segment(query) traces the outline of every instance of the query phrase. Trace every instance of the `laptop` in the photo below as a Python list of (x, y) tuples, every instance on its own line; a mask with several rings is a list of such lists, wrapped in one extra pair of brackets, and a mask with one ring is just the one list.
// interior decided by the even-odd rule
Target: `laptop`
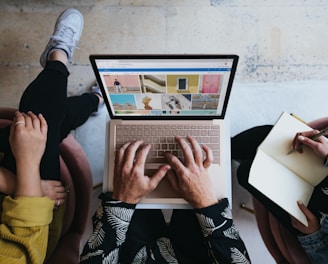
[[(164, 156), (165, 152), (169, 151), (183, 160), (182, 152), (174, 138), (176, 134), (182, 137), (190, 135), (196, 138), (200, 144), (206, 144), (213, 150), (214, 160), (209, 169), (213, 190), (219, 199), (226, 197), (231, 201), (230, 140), (229, 125), (225, 117), (227, 107), (239, 57), (235, 55), (148, 55), (90, 55), (90, 60), (99, 86), (102, 92), (109, 115), (106, 134), (104, 179), (103, 180), (103, 191), (113, 191), (113, 183), (115, 152), (126, 142), (141, 139), (152, 145), (146, 163), (146, 175), (150, 175), (162, 164), (166, 162)], [(169, 183), (164, 177), (157, 188), (141, 200), (136, 208), (159, 208), (163, 209), (182, 208), (190, 208), (187, 202), (173, 191)]]

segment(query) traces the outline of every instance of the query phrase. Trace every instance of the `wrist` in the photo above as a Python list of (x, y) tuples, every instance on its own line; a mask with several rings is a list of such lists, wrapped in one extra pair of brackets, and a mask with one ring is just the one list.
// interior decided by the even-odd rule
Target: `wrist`
[(111, 197), (116, 200), (119, 201), (130, 204), (136, 204), (140, 201), (138, 200), (140, 199), (132, 198), (128, 196), (113, 192)]
[(16, 178), (16, 185), (15, 196), (42, 196), (41, 182), (40, 171), (39, 166), (37, 165), (25, 163), (17, 163)]
[(30, 160), (24, 159), (25, 160), (20, 159), (16, 159), (16, 165), (17, 171), (21, 171), (22, 173), (27, 172), (39, 172), (40, 166), (40, 162), (28, 161)]
[(16, 174), (17, 180), (17, 182), (22, 181), (29, 181), (36, 180), (40, 181), (41, 179), (40, 174), (40, 170), (39, 166), (21, 166), (17, 164)]
[(36, 180), (24, 181), (17, 181), (17, 183), (16, 190), (14, 195), (15, 197), (22, 196), (28, 196), (32, 197), (39, 196), (43, 196), (40, 179)]
[(191, 203), (190, 203), (192, 207), (196, 209), (205, 208), (213, 205), (218, 203), (218, 200), (217, 199), (213, 197), (214, 198), (204, 199), (203, 199), (199, 201), (195, 201)]

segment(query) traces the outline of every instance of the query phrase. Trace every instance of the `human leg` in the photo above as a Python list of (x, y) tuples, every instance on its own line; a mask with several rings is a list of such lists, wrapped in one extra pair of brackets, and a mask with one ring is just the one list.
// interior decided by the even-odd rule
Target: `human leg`
[(32, 83), (27, 88), (24, 92), (20, 102), (20, 111), (32, 111), (37, 113), (42, 112), (47, 119), (47, 122), (51, 121), (60, 122), (63, 120), (66, 111), (67, 89), (67, 78), (69, 73), (66, 67), (68, 59), (72, 57), (74, 49), (81, 35), (83, 27), (83, 18), (80, 12), (74, 9), (68, 9), (61, 14), (58, 18), (55, 25), (55, 30), (40, 58), (40, 62), (44, 69)]
[(171, 241), (177, 258), (179, 262), (183, 264), (186, 263), (190, 264), (197, 263), (208, 263), (208, 253), (206, 245), (204, 244), (204, 240), (202, 232), (197, 218), (193, 210), (187, 209), (178, 209), (173, 211), (169, 227), (169, 237)]
[(265, 138), (271, 130), (272, 129), (272, 125), (266, 125), (262, 126), (258, 126), (244, 131), (231, 138), (231, 158), (237, 160), (253, 160), (255, 156), (257, 148)]
[[(48, 124), (48, 136), (46, 150), (42, 159), (40, 168), (42, 179), (59, 179), (59, 152), (58, 148), (59, 142), (59, 134), (60, 128), (64, 115), (64, 110), (66, 106), (66, 92), (68, 72), (65, 65), (58, 61), (51, 61), (47, 66), (27, 88), (24, 92), (20, 102), (19, 110), (23, 112), (31, 111), (35, 113), (35, 114), (42, 113), (46, 119)], [(3, 165), (14, 173), (16, 172), (14, 156), (9, 151)]]
[(75, 9), (67, 9), (59, 16), (56, 22), (53, 34), (50, 38), (50, 40), (47, 45), (40, 58), (40, 63), (43, 68), (49, 59), (49, 57), (53, 51), (60, 51), (65, 52), (67, 59), (71, 59), (73, 55), (74, 50), (79, 40), (82, 33), (84, 21), (81, 13)]
[(155, 209), (136, 209), (134, 213), (126, 235), (126, 239), (122, 246), (120, 257), (120, 263), (131, 263), (139, 250), (143, 247), (151, 248), (156, 245), (156, 240), (161, 237), (167, 236), (167, 226), (163, 215), (161, 210)]
[(65, 138), (70, 132), (70, 131), (75, 129), (80, 126), (87, 121), (91, 114), (97, 111), (99, 100), (95, 94), (91, 93), (85, 93), (79, 96), (67, 97), (67, 105), (65, 114), (65, 118), (62, 124), (61, 129), (60, 136), (61, 134), (61, 140)]
[[(45, 68), (37, 77), (26, 89), (23, 94), (20, 103), (19, 110), (23, 112), (31, 111), (35, 113), (42, 113), (46, 118), (48, 125), (48, 139), (45, 153), (41, 163), (41, 175), (42, 179), (52, 179), (59, 180), (59, 154), (60, 132), (66, 109), (67, 91), (67, 78), (69, 74), (66, 67), (67, 60), (71, 55), (82, 30), (83, 23), (83, 19), (80, 13), (76, 10), (69, 9), (61, 14), (57, 20), (53, 37), (42, 54), (40, 59), (41, 63)], [(10, 150), (8, 148), (2, 165), (15, 173), (15, 160)]]
[(67, 102), (66, 113), (64, 121), (62, 125), (61, 134), (61, 138), (64, 139), (70, 132), (70, 131), (75, 129), (85, 123), (91, 115), (97, 115), (100, 110), (104, 105), (104, 100), (100, 89), (98, 85), (95, 85), (91, 87), (90, 93), (85, 93), (81, 95), (77, 96), (68, 97)]
[(72, 57), (73, 51), (81, 34), (83, 26), (83, 17), (76, 9), (68, 9), (61, 14), (56, 21), (54, 33), (40, 58), (41, 65), (45, 67), (43, 71), (38, 76), (28, 87), (22, 96), (19, 109), (24, 112), (29, 111), (36, 113), (42, 113), (46, 118), (48, 125), (48, 137), (46, 149), (40, 167), (42, 179), (53, 180), (59, 180), (60, 175), (59, 168), (59, 146), (61, 139), (60, 134), (62, 125), (65, 117), (67, 102), (67, 78), (69, 74), (66, 67), (67, 60)]

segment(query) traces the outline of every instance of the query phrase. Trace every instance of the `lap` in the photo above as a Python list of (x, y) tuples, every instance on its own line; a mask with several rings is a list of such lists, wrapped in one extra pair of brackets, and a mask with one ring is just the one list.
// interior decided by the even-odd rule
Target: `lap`
[(182, 210), (178, 209), (173, 211), (170, 223), (166, 223), (161, 210), (136, 209), (132, 219), (127, 233), (126, 240), (122, 248), (122, 254), (126, 260), (132, 260), (135, 255), (141, 248), (145, 246), (150, 249), (158, 246), (156, 243), (159, 238), (165, 237), (170, 240), (179, 263), (206, 263), (207, 257), (207, 249), (205, 245), (201, 229), (193, 210)]

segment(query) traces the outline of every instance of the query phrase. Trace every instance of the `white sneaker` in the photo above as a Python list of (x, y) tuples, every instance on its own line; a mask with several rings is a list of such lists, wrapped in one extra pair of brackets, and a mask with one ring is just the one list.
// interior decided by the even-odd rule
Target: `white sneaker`
[(62, 13), (57, 19), (55, 26), (54, 32), (40, 58), (40, 63), (43, 68), (47, 64), (49, 54), (52, 50), (57, 49), (63, 50), (67, 55), (68, 59), (72, 59), (74, 49), (79, 41), (83, 28), (83, 23), (84, 23), (82, 14), (78, 10), (74, 9), (68, 9)]

